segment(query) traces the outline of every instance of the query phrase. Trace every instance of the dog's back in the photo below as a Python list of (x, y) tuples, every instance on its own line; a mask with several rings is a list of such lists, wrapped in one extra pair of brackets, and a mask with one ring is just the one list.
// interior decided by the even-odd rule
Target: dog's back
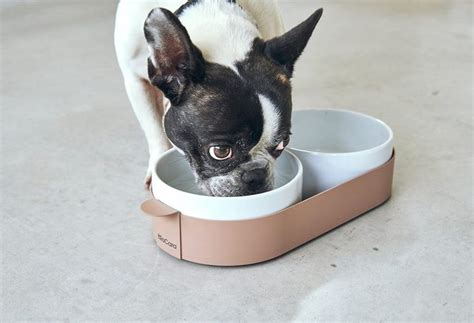
[[(123, 0), (119, 3), (117, 11), (114, 38), (117, 57), (120, 66), (125, 78), (129, 74), (139, 78), (147, 79), (146, 63), (148, 55), (147, 45), (144, 37), (143, 30), (144, 21), (151, 10), (157, 7), (165, 8), (174, 12), (187, 2), (182, 0), (146, 0), (142, 1), (130, 0)], [(261, 37), (266, 40), (281, 35), (284, 31), (283, 22), (277, 5), (274, 0), (237, 0), (237, 2), (256, 23), (258, 27)], [(190, 32), (191, 39), (199, 46), (199, 39), (193, 40), (192, 25), (195, 22), (187, 20), (183, 23)], [(206, 5), (210, 6), (226, 0), (200, 0)], [(202, 30), (206, 37), (212, 38), (212, 35), (206, 35), (211, 31), (209, 30)], [(197, 33), (194, 38), (199, 38)], [(205, 16), (201, 19), (207, 19)]]

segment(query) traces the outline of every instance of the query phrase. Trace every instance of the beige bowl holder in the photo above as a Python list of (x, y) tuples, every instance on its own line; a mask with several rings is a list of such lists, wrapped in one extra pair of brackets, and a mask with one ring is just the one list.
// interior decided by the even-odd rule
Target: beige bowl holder
[(230, 221), (208, 220), (187, 216), (153, 198), (144, 202), (141, 207), (145, 213), (152, 216), (154, 236), (157, 244), (164, 251), (176, 258), (207, 265), (230, 266), (244, 265), (262, 262), (279, 256), (331, 230), (380, 205), (390, 198), (394, 168), (395, 152), (387, 163), (360, 176), (309, 198), (276, 213), (256, 219)]

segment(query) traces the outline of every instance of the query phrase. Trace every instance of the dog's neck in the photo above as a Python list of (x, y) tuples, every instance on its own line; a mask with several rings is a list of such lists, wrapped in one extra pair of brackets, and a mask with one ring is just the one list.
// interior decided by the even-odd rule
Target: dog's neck
[(202, 51), (204, 57), (207, 61), (216, 63), (230, 67), (237, 72), (235, 62), (242, 61), (250, 50), (255, 38), (260, 36), (255, 20), (238, 5), (229, 1), (217, 0), (202, 0), (186, 6), (179, 14), (179, 18), (181, 22), (187, 30), (193, 43)]

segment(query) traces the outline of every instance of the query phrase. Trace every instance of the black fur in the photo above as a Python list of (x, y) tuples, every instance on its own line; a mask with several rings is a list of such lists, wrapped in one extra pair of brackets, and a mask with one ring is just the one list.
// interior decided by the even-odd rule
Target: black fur
[(201, 1), (202, 0), (189, 0), (181, 6), (174, 12), (176, 16), (177, 16), (181, 15), (184, 10)]
[[(192, 85), (188, 90), (181, 104), (172, 107), (166, 115), (164, 123), (167, 135), (175, 145), (193, 157), (188, 160), (203, 180), (213, 176), (224, 175), (249, 159), (248, 152), (259, 141), (263, 128), (263, 116), (258, 97), (251, 84), (240, 78), (229, 68), (213, 63), (206, 63), (206, 75), (202, 82)], [(225, 161), (214, 160), (208, 153), (209, 147), (215, 145), (228, 145), (232, 147), (235, 157)]]
[(291, 89), (291, 85), (288, 78), (288, 83), (282, 82), (278, 79), (278, 75), (283, 75), (289, 78), (286, 74), (285, 68), (275, 63), (264, 55), (265, 43), (262, 39), (255, 39), (251, 50), (245, 60), (236, 64), (240, 75), (248, 82), (255, 92), (265, 95), (275, 106), (280, 116), (280, 121), (278, 137), (274, 138), (274, 145), (267, 148), (272, 152), (278, 143), (285, 139), (290, 135), (292, 106)]
[(308, 41), (312, 34), (315, 27), (319, 21), (323, 12), (322, 8), (315, 11), (309, 18), (281, 36), (268, 41), (265, 46), (264, 53), (277, 63), (282, 65), (290, 76), (292, 75), (295, 63), (303, 51), (306, 46)]
[[(193, 6), (194, 4), (198, 3), (203, 0), (189, 0), (181, 6), (174, 12), (177, 17), (178, 15), (178, 17), (182, 14), (184, 10), (189, 8)], [(224, 0), (230, 3), (236, 3), (236, 0)]]

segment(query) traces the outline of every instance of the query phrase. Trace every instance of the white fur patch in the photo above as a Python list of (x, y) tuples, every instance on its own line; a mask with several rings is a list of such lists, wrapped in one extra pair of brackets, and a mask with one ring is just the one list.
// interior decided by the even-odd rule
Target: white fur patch
[(234, 63), (245, 59), (251, 48), (254, 39), (260, 36), (255, 20), (245, 12), (242, 8), (237, 5), (220, 0), (204, 0), (191, 6), (183, 11), (179, 18), (182, 23), (186, 28), (193, 43), (202, 51), (204, 58), (208, 61), (227, 66), (238, 72)]
[(253, 154), (258, 154), (258, 153), (266, 150), (273, 142), (278, 130), (280, 121), (280, 115), (278, 111), (274, 105), (266, 96), (259, 94), (259, 99), (261, 104), (263, 115), (263, 131), (261, 137), (259, 141), (252, 149), (250, 153)]

